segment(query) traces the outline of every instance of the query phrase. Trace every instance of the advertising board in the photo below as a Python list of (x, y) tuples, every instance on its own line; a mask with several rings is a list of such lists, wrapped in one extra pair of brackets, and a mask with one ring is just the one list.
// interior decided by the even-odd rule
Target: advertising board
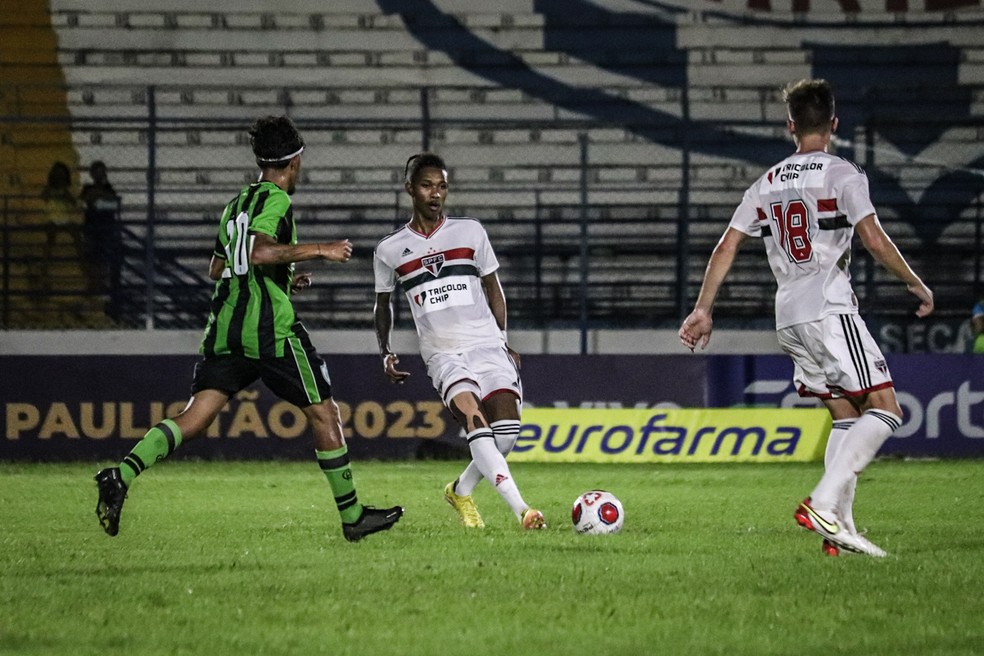
[[(540, 448), (551, 460), (559, 457), (549, 450), (574, 426), (633, 426), (635, 441), (648, 424), (647, 457), (693, 459), (718, 438), (708, 439), (710, 427), (730, 426), (736, 434), (743, 430), (736, 408), (775, 409), (816, 408), (816, 401), (798, 397), (790, 380), (792, 367), (787, 357), (774, 355), (684, 355), (614, 356), (539, 355), (523, 357), (524, 433), (516, 454), (518, 460)], [(180, 412), (186, 403), (196, 356), (133, 355), (75, 356), (0, 356), (0, 460), (119, 460), (156, 421)], [(440, 402), (418, 357), (405, 356), (400, 364), (413, 374), (402, 386), (389, 383), (373, 355), (327, 355), (327, 360), (348, 443), (355, 458), (467, 457), (467, 448), (453, 419)], [(983, 456), (984, 448), (984, 358), (960, 354), (888, 354), (887, 358), (905, 416), (902, 426), (883, 447), (882, 454), (922, 457)], [(310, 458), (313, 448), (303, 414), (258, 384), (236, 394), (203, 439), (187, 442), (177, 455), (204, 458)], [(593, 429), (577, 456), (582, 459), (605, 456), (619, 449), (625, 459), (639, 447), (639, 442), (627, 443), (628, 433)], [(769, 444), (780, 453), (783, 438), (764, 413), (757, 421), (765, 431), (760, 452)], [(674, 454), (670, 438), (674, 426), (702, 436), (696, 452), (685, 439)], [(545, 409), (552, 409), (553, 434), (540, 432), (540, 446), (527, 451)], [(801, 435), (795, 450), (797, 458), (811, 448)], [(723, 437), (714, 459), (724, 459), (727, 446)], [(626, 411), (625, 416), (596, 414), (600, 410)], [(704, 408), (721, 409), (726, 414), (691, 412)], [(742, 444), (760, 441), (756, 433)], [(745, 458), (744, 446), (734, 458)]]

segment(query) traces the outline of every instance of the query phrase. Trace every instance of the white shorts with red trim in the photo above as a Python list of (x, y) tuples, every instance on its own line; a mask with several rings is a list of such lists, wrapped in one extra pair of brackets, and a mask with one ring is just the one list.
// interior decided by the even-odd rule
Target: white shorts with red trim
[(828, 316), (817, 321), (795, 325), (777, 330), (779, 344), (794, 362), (793, 380), (800, 396), (825, 399), (860, 396), (881, 389), (893, 387), (893, 382), (883, 354), (858, 314), (841, 314)]
[(522, 402), (522, 387), (519, 372), (515, 363), (506, 348), (502, 347), (478, 347), (462, 353), (438, 353), (431, 356), (425, 364), (432, 382), (446, 406), (455, 395), (467, 391), (472, 392), (483, 401), (498, 393), (505, 392), (513, 394)]

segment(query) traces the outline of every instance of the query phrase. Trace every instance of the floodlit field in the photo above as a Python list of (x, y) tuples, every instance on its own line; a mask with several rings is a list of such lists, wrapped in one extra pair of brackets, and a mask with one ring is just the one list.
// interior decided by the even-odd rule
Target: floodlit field
[[(587, 654), (984, 654), (984, 462), (875, 462), (863, 478), (857, 505), (858, 524), (891, 555), (886, 559), (821, 556), (820, 539), (795, 526), (791, 512), (819, 476), (820, 465), (707, 465), (657, 466), (513, 465), (526, 499), (545, 511), (548, 531), (524, 534), (493, 491), (484, 483), (475, 496), (489, 526), (483, 530), (463, 530), (442, 498), (442, 488), (462, 467), (459, 462), (354, 463), (361, 498), (377, 505), (400, 503), (408, 510), (395, 529), (352, 545), (343, 540), (327, 485), (313, 460), (308, 463), (163, 463), (137, 480), (124, 509), (120, 536), (105, 537), (95, 518), (94, 465), (0, 465), (0, 654), (79, 655), (269, 654), (572, 655)], [(614, 491), (626, 506), (626, 529), (616, 536), (580, 537), (570, 529), (569, 507), (579, 493), (597, 486)]]

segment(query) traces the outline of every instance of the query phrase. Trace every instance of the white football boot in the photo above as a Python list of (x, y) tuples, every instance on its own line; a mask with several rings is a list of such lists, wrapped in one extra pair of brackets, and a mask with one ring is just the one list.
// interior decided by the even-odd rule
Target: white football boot
[(858, 536), (848, 531), (840, 517), (834, 512), (818, 511), (812, 507), (809, 496), (799, 505), (794, 513), (794, 517), (799, 525), (816, 533), (840, 549), (857, 553), (867, 553), (865, 547), (858, 538)]

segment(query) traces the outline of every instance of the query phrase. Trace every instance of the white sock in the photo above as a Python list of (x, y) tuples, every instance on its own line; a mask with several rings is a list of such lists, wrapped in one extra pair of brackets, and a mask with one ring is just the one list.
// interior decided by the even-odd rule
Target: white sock
[[(491, 424), (495, 440), (496, 447), (503, 456), (508, 456), (517, 441), (520, 428), (520, 420), (499, 420)], [(456, 494), (467, 496), (472, 494), (474, 490), (483, 478), (482, 473), (472, 460), (459, 477), (454, 490)]]
[(819, 510), (831, 511), (837, 508), (842, 492), (847, 486), (874, 458), (878, 450), (888, 438), (902, 423), (902, 419), (894, 414), (882, 410), (872, 409), (865, 412), (844, 435), (840, 446), (837, 450), (830, 465), (811, 495), (813, 507)]
[[(837, 453), (844, 442), (844, 438), (848, 431), (856, 423), (856, 418), (835, 420), (828, 438), (824, 459), (825, 470), (830, 468)], [(853, 504), (858, 475), (854, 475), (841, 491), (837, 504), (838, 511), (847, 529), (852, 533), (856, 533), (853, 515)]]
[(497, 449), (505, 457), (509, 455), (516, 443), (519, 435), (521, 422), (518, 420), (507, 419), (505, 420), (499, 420), (491, 423), (491, 427), (494, 434)]
[(458, 478), (454, 490), (455, 493), (463, 496), (467, 496), (471, 495), (474, 489), (483, 478), (482, 474), (474, 460), (472, 460)]
[(496, 449), (493, 431), (488, 428), (480, 428), (466, 435), (474, 464), (485, 478), (490, 482), (518, 518), (527, 507), (510, 472), (504, 456)]

